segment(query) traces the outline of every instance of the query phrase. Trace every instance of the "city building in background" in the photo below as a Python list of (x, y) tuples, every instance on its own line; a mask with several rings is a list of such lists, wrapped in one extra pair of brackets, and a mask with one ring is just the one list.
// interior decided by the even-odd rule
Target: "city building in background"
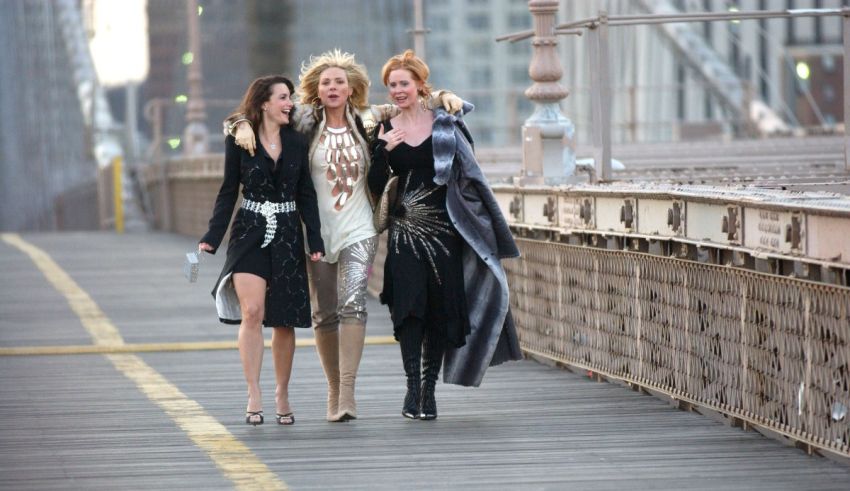
[[(748, 113), (763, 105), (776, 117), (772, 129), (819, 128), (827, 131), (841, 120), (841, 26), (839, 18), (800, 18), (687, 24), (674, 34), (660, 25), (611, 28), (612, 135), (615, 142), (643, 142), (752, 136)], [(375, 104), (386, 101), (379, 77), (382, 62), (392, 55), (412, 46), (414, 0), (246, 0), (239, 2), (200, 0), (204, 57), (213, 61), (204, 65), (204, 95), (214, 103), (206, 111), (211, 131), (218, 133), (220, 121), (252, 77), (276, 71), (296, 77), (301, 63), (312, 55), (337, 47), (355, 53), (367, 67), (373, 79), (371, 99)], [(423, 0), (426, 58), (432, 69), (432, 85), (449, 89), (477, 105), (468, 121), (479, 146), (518, 146), (521, 126), (534, 109), (523, 93), (532, 84), (527, 71), (531, 52), (530, 41), (496, 43), (497, 36), (532, 28), (527, 0)], [(605, 9), (610, 15), (670, 12), (723, 12), (733, 10), (770, 10), (842, 7), (849, 0), (587, 0), (579, 2), (560, 0), (559, 22), (590, 17)], [(171, 1), (150, 0), (151, 32), (151, 60), (152, 72), (144, 93), (149, 97), (178, 98), (185, 93), (185, 67), (180, 64), (185, 42), (185, 13)], [(564, 75), (562, 82), (571, 93), (562, 103), (562, 112), (575, 123), (579, 144), (589, 138), (590, 116), (588, 47), (584, 37), (559, 36)], [(739, 86), (734, 95), (705, 77), (712, 69), (726, 73)], [(709, 64), (697, 54), (680, 48), (683, 44), (696, 42), (715, 55)], [(183, 119), (175, 113), (165, 130), (172, 140), (179, 137)]]
[[(302, 62), (327, 50), (338, 48), (355, 53), (359, 61), (365, 64), (373, 79), (372, 102), (383, 102), (385, 91), (378, 79), (381, 67), (387, 58), (408, 46), (409, 3), (396, 0), (199, 0), (203, 67), (203, 87), (208, 128), (213, 135), (210, 140), (210, 151), (222, 151), (221, 122), (235, 107), (251, 80), (261, 75), (280, 73), (291, 77), (296, 84)], [(180, 138), (185, 122), (187, 46), (186, 13), (182, 3), (165, 0), (149, 0), (151, 74), (143, 90), (145, 99), (158, 99), (162, 109), (161, 150), (179, 152)], [(147, 128), (152, 139), (156, 138), (153, 121), (147, 121)]]
[(475, 110), (467, 119), (478, 145), (497, 146), (519, 145), (521, 123), (532, 113), (533, 106), (523, 94), (532, 82), (528, 74), (531, 51), (530, 41), (512, 44), (494, 42), (497, 37), (506, 33), (530, 29), (533, 25), (527, 1), (515, 0), (428, 0), (425, 4), (425, 27), (431, 29), (426, 38), (426, 53), (435, 86), (449, 88), (476, 105)]
[[(206, 107), (205, 111), (207, 128), (210, 133), (210, 152), (223, 152), (223, 139), (221, 135), (221, 122), (235, 107), (247, 86), (254, 77), (253, 63), (257, 63), (257, 57), (251, 54), (249, 48), (254, 45), (254, 38), (273, 38), (267, 33), (249, 27), (248, 19), (256, 16), (255, 5), (264, 2), (254, 1), (201, 0), (199, 4), (198, 14), (202, 64), (202, 93)], [(159, 152), (182, 153), (183, 135), (186, 124), (186, 107), (189, 91), (187, 77), (189, 66), (195, 59), (189, 49), (187, 9), (185, 3), (168, 0), (148, 0), (150, 56), (150, 75), (142, 88), (141, 104), (146, 105), (144, 128), (146, 138), (155, 149), (148, 149), (147, 158), (156, 158)], [(268, 53), (279, 51), (279, 43), (268, 43)], [(258, 23), (256, 27), (261, 28), (269, 24)], [(282, 6), (286, 2), (273, 2)]]
[[(333, 47), (354, 52), (372, 77), (371, 102), (386, 102), (386, 91), (378, 77), (385, 59), (415, 45), (412, 33), (416, 3), (422, 5), (426, 60), (432, 69), (432, 85), (450, 90), (477, 105), (467, 120), (478, 147), (519, 147), (522, 124), (534, 109), (523, 93), (532, 84), (528, 72), (532, 49), (528, 39), (514, 43), (496, 42), (496, 37), (533, 27), (527, 0), (196, 0), (201, 49), (196, 58), (189, 48), (187, 3), (181, 0), (141, 0), (125, 4), (148, 15), (131, 15), (147, 26), (147, 60), (133, 61), (139, 51), (128, 51), (126, 66), (142, 75), (124, 85), (98, 80), (92, 60), (106, 36), (97, 13), (112, 0), (9, 0), (0, 19), (0, 38), (6, 54), (0, 59), (0, 158), (1, 228), (6, 230), (98, 226), (97, 222), (70, 218), (68, 203), (92, 190), (97, 173), (114, 155), (125, 155), (136, 168), (182, 153), (189, 91), (188, 76), (194, 62), (202, 66), (200, 83), (211, 153), (222, 151), (221, 120), (232, 111), (252, 78), (269, 73), (284, 73), (296, 79), (303, 61)], [(780, 134), (841, 132), (843, 125), (841, 18), (802, 18), (616, 27), (610, 29), (612, 136), (614, 143), (758, 137)], [(836, 8), (850, 5), (848, 0), (559, 0), (559, 23), (596, 16), (601, 9), (612, 15), (630, 14)], [(590, 76), (586, 36), (558, 36), (558, 48), (564, 73), (561, 83), (571, 94), (561, 102), (561, 112), (575, 124), (577, 145), (590, 142)], [(79, 41), (89, 39), (91, 54)], [(771, 116), (756, 121), (756, 112)]]
[[(610, 29), (613, 138), (615, 142), (643, 142), (685, 139), (724, 138), (763, 135), (770, 131), (747, 132), (746, 116), (759, 100), (792, 129), (820, 132), (836, 130), (836, 123), (843, 121), (841, 79), (843, 66), (841, 17), (817, 18), (808, 17), (678, 24), (681, 28), (673, 35), (668, 25), (616, 27)], [(563, 22), (597, 16), (600, 10), (607, 10), (610, 15), (674, 12), (703, 12), (835, 8), (850, 6), (849, 0), (592, 0), (578, 2), (561, 0), (560, 16)], [(561, 53), (565, 74), (562, 82), (572, 93), (563, 103), (564, 112), (575, 122), (579, 141), (588, 139), (590, 99), (587, 48), (582, 38), (567, 36), (561, 38)], [(727, 93), (707, 82), (710, 70), (727, 72), (736, 78), (744, 94), (741, 107), (731, 107)], [(720, 63), (705, 63), (708, 54)], [(685, 40), (692, 49), (680, 49)]]

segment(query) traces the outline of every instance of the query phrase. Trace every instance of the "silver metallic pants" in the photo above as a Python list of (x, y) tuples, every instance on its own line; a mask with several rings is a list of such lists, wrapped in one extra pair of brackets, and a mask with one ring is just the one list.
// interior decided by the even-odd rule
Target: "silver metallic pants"
[(374, 236), (351, 245), (340, 251), (337, 263), (316, 262), (308, 261), (313, 325), (317, 329), (333, 329), (340, 323), (348, 323), (352, 322), (365, 323), (367, 318), (366, 303), (368, 273), (377, 249), (378, 237)]

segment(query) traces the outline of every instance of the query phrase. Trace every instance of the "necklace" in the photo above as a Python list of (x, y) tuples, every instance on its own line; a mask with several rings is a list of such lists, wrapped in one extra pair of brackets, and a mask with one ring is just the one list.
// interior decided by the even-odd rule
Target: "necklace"
[(272, 143), (270, 138), (267, 137), (262, 139), (263, 141), (264, 139), (267, 143), (269, 149), (276, 150), (279, 146), (279, 145), (275, 143)]
[(263, 145), (272, 150), (277, 150), (280, 145), (276, 143), (273, 143), (273, 139), (277, 140), (278, 135), (278, 131), (272, 130), (270, 136), (268, 133), (267, 128), (263, 127), (262, 129), (263, 131), (258, 132), (260, 141)]
[(348, 127), (334, 128), (326, 126), (320, 140), (325, 148), (326, 179), (331, 187), (331, 196), (335, 198), (334, 206), (335, 210), (341, 210), (354, 191), (354, 187), (360, 178), (360, 162), (362, 157), (358, 151), (357, 144)]

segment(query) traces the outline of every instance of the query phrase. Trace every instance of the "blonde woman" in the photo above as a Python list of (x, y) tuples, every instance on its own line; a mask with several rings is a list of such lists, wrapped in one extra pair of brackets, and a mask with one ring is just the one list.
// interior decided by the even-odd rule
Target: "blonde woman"
[[(354, 55), (336, 49), (314, 57), (300, 69), (299, 100), (293, 126), (308, 137), (311, 174), (318, 196), (322, 238), (325, 246), (325, 255), (322, 261), (308, 264), (316, 346), (328, 384), (327, 421), (345, 421), (357, 418), (355, 395), (355, 382), (363, 350), (367, 317), (366, 304), (368, 270), (374, 258), (377, 246), (377, 234), (372, 223), (372, 198), (365, 183), (370, 159), (368, 136), (377, 122), (395, 112), (392, 106), (368, 106), (369, 79), (365, 67), (356, 61)], [(253, 151), (255, 139), (249, 125), (234, 118), (227, 131), (236, 130), (236, 143), (249, 151)], [(436, 95), (434, 99), (449, 109), (457, 110), (462, 103), (455, 95), (445, 93)]]

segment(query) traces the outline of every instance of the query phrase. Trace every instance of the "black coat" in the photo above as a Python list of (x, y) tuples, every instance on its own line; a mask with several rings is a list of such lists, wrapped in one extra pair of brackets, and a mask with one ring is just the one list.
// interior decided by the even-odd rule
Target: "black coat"
[[(270, 326), (309, 327), (311, 320), (304, 241), (305, 234), (310, 252), (325, 252), (321, 235), (316, 193), (312, 182), (307, 154), (308, 146), (306, 139), (290, 127), (283, 127), (280, 133), (283, 150), (276, 164), (260, 145), (253, 157), (246, 151), (237, 146), (232, 136), (226, 138), (224, 179), (218, 194), (208, 231), (200, 241), (211, 245), (216, 253), (223, 239), (235, 207), (241, 184), (243, 199), (259, 202), (297, 202), (297, 212), (276, 213), (277, 226), (273, 240), (267, 245), (272, 261), (272, 276), (267, 288), (264, 324)], [(261, 248), (266, 232), (266, 218), (261, 214), (239, 208), (233, 220), (225, 264), (212, 292), (220, 320), (226, 323), (241, 323), (241, 312), (231, 277), (235, 265), (253, 248)], [(307, 233), (302, 233), (302, 220)]]

